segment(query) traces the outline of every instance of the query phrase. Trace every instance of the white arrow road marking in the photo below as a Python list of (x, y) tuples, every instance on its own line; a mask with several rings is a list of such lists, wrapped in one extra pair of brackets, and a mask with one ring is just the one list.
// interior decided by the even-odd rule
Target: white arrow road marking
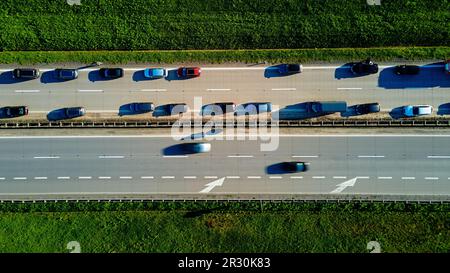
[(345, 189), (348, 187), (352, 187), (354, 186), (356, 181), (359, 177), (355, 177), (355, 178), (349, 180), (342, 183), (335, 185), (338, 187), (334, 190), (330, 192), (332, 193), (340, 193)]
[(217, 186), (222, 186), (225, 179), (225, 177), (223, 177), (219, 179), (204, 185), (207, 187), (200, 191), (200, 193), (208, 193)]

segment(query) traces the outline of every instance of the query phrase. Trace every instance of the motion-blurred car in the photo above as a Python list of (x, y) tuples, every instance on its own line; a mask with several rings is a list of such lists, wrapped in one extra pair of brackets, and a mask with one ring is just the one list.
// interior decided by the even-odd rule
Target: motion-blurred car
[(177, 69), (177, 74), (179, 78), (188, 78), (197, 77), (201, 75), (201, 68), (199, 67), (181, 67)]
[(199, 142), (201, 143), (186, 143), (184, 146), (185, 151), (191, 153), (202, 153), (209, 152), (211, 149), (211, 144), (209, 143)]
[(221, 103), (216, 103), (203, 106), (202, 109), (202, 115), (211, 115), (213, 116), (219, 114), (223, 114), (235, 112), (236, 108), (236, 104), (233, 102), (219, 102)]
[(175, 103), (173, 104), (168, 104), (161, 106), (159, 110), (161, 115), (165, 116), (169, 116), (175, 114), (179, 114), (184, 113), (188, 111), (188, 106), (184, 103)]
[(154, 111), (155, 107), (153, 103), (149, 102), (134, 102), (136, 103), (131, 103), (127, 104), (124, 108), (120, 109), (119, 115), (123, 115), (126, 111), (126, 114), (140, 114), (147, 113), (153, 111)]
[(292, 173), (299, 172), (306, 172), (309, 168), (308, 163), (304, 162), (283, 162), (281, 165), (281, 169), (282, 167), (283, 171)]
[(63, 108), (63, 115), (61, 119), (70, 119), (78, 117), (84, 116), (86, 112), (84, 107), (69, 107), (67, 108)]
[(444, 65), (444, 68), (447, 74), (450, 74), (450, 59), (446, 61)]
[(303, 68), (301, 64), (282, 64), (278, 66), (278, 70), (279, 74), (284, 75), (289, 75), (293, 74), (300, 73), (303, 71)]
[(378, 64), (375, 63), (369, 59), (366, 59), (366, 60), (352, 64), (351, 68), (350, 69), (353, 74), (358, 75), (363, 75), (374, 74), (378, 72)]
[(99, 71), (99, 73), (102, 78), (109, 79), (114, 79), (123, 77), (124, 73), (124, 70), (121, 68), (101, 68)]
[(13, 78), (18, 79), (34, 79), (39, 78), (40, 74), (40, 73), (39, 69), (31, 68), (19, 68), (13, 70)]
[(367, 103), (365, 104), (360, 104), (356, 105), (355, 110), (357, 114), (361, 115), (365, 114), (374, 113), (380, 112), (380, 107), (379, 103)]
[(64, 81), (76, 79), (78, 78), (78, 70), (76, 69), (55, 69), (55, 75), (57, 79), (64, 80)]
[(394, 68), (394, 73), (398, 75), (415, 75), (419, 73), (420, 69), (420, 67), (416, 65), (399, 65)]
[(13, 118), (27, 115), (28, 113), (28, 107), (26, 106), (5, 106), (7, 107), (0, 108), (0, 117), (3, 118)]
[(168, 76), (168, 72), (166, 69), (162, 68), (148, 68), (144, 70), (144, 77), (150, 79), (157, 79), (164, 78)]
[(433, 107), (429, 105), (406, 105), (408, 106), (404, 106), (402, 110), (404, 116), (409, 117), (414, 117), (419, 116), (428, 115), (432, 114)]
[(235, 115), (245, 115), (258, 114), (266, 112), (271, 112), (272, 110), (272, 104), (269, 102), (256, 102), (254, 103), (250, 103), (242, 104), (236, 107), (236, 110)]

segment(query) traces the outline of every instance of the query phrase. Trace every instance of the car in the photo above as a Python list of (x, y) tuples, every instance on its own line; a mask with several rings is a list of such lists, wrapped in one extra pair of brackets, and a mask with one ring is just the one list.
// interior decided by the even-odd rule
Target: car
[(132, 114), (140, 114), (147, 113), (153, 111), (154, 111), (155, 107), (153, 103), (151, 102), (136, 102), (134, 103), (130, 103), (126, 105), (122, 109), (122, 106), (119, 113), (119, 115), (123, 115), (123, 113)]
[(123, 77), (124, 73), (124, 70), (121, 68), (101, 68), (99, 71), (99, 73), (102, 78), (109, 79), (114, 79)]
[(235, 112), (236, 108), (236, 104), (233, 102), (219, 102), (221, 103), (216, 103), (203, 106), (202, 109), (202, 114), (205, 115), (215, 115), (218, 113), (227, 114), (225, 113)]
[(309, 163), (303, 162), (299, 162), (296, 161), (292, 162), (283, 162), (281, 165), (281, 167), (283, 171), (292, 173), (297, 172), (306, 172), (309, 168)]
[(357, 114), (361, 115), (365, 114), (374, 113), (380, 112), (380, 107), (379, 103), (375, 102), (376, 103), (372, 103), (360, 104), (356, 105), (355, 110)]
[(84, 116), (86, 112), (84, 107), (70, 107), (66, 108), (63, 108), (63, 118), (65, 119), (69, 119)]
[(55, 69), (55, 74), (57, 79), (64, 80), (70, 80), (77, 79), (78, 77), (78, 70), (76, 69)]
[(168, 116), (169, 116), (176, 113), (177, 114), (179, 114), (184, 113), (188, 111), (188, 106), (184, 103), (174, 103), (172, 104), (167, 104), (160, 107), (159, 108), (161, 109), (157, 109), (160, 111), (161, 115)]
[(428, 105), (406, 105), (408, 106), (404, 106), (402, 110), (403, 115), (407, 117), (414, 117), (419, 116), (428, 115), (432, 114), (433, 108), (432, 106)]
[(211, 145), (210, 143), (200, 142), (198, 143), (186, 143), (184, 146), (185, 151), (189, 153), (202, 153), (209, 152), (211, 149)]
[(18, 68), (13, 70), (13, 78), (18, 79), (34, 79), (39, 78), (40, 74), (40, 73), (39, 69), (31, 68)]
[(28, 107), (26, 106), (5, 106), (7, 107), (0, 108), (0, 117), (5, 118), (13, 118), (27, 115), (28, 113)]
[(268, 113), (272, 112), (272, 103), (268, 102), (256, 102), (254, 103), (250, 103), (242, 104), (236, 107), (236, 110), (235, 115), (243, 115), (258, 114), (266, 112)]
[(346, 112), (347, 110), (347, 103), (344, 101), (315, 101), (311, 102), (307, 102), (306, 105), (306, 110), (308, 113), (317, 114), (329, 114), (337, 112)]
[(450, 59), (446, 61), (444, 65), (444, 69), (447, 74), (450, 74)]
[(199, 77), (201, 73), (201, 68), (197, 67), (181, 67), (177, 69), (177, 74), (179, 78), (186, 78)]
[(415, 75), (419, 73), (420, 69), (420, 67), (416, 65), (399, 65), (394, 68), (394, 73), (398, 75)]
[(162, 68), (148, 68), (144, 70), (144, 77), (150, 79), (155, 79), (164, 78), (168, 76), (168, 72), (166, 69)]
[(358, 75), (363, 75), (374, 74), (378, 72), (378, 65), (368, 58), (368, 59), (365, 60), (360, 62), (354, 63), (352, 64), (350, 69), (353, 74)]
[(279, 74), (285, 75), (289, 75), (293, 74), (300, 73), (303, 71), (303, 68), (301, 64), (282, 64), (278, 66), (278, 70)]

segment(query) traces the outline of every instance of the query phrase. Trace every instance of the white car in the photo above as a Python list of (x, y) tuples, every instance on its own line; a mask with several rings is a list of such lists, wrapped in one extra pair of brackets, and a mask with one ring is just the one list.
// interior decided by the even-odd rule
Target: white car
[(408, 105), (403, 107), (402, 111), (405, 117), (414, 117), (419, 116), (428, 115), (432, 114), (433, 108), (432, 106), (428, 105)]

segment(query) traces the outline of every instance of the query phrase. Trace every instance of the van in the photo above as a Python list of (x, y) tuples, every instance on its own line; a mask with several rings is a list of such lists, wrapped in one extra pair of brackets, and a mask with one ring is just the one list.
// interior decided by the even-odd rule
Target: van
[(344, 101), (318, 101), (314, 102), (309, 102), (308, 105), (307, 109), (309, 113), (317, 113), (315, 114), (325, 113), (346, 112), (347, 110), (347, 103)]

